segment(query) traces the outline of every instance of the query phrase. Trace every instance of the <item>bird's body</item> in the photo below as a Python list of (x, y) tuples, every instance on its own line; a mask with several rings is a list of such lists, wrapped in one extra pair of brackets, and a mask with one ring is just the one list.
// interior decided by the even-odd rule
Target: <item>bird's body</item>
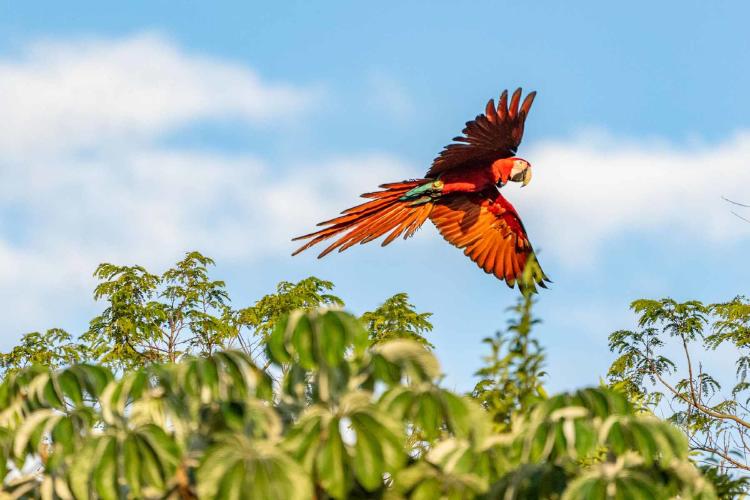
[(516, 160), (525, 161), (518, 158), (509, 158), (507, 159), (501, 159), (494, 162), (485, 162), (460, 169), (453, 169), (440, 176), (440, 180), (444, 183), (443, 193), (446, 194), (454, 192), (477, 192), (491, 188), (507, 181), (510, 172)]
[[(294, 255), (318, 243), (333, 237), (339, 237), (321, 253), (319, 258), (336, 249), (342, 251), (357, 243), (367, 243), (387, 234), (382, 245), (386, 245), (401, 235), (407, 239), (429, 218), (448, 242), (462, 249), (480, 268), (513, 286), (517, 281), (522, 290), (542, 286), (547, 279), (533, 256), (534, 252), (516, 210), (502, 195), (499, 188), (512, 181), (528, 184), (531, 178), (531, 165), (514, 154), (521, 141), (525, 119), (536, 93), (528, 94), (519, 109), (521, 90), (517, 89), (508, 104), (507, 91), (502, 93), (497, 109), (491, 99), (484, 113), (466, 124), (463, 137), (454, 138), (458, 143), (448, 145), (434, 161), (425, 178), (381, 185), (381, 190), (361, 195), (370, 201), (343, 211), (341, 216), (319, 224), (323, 229), (294, 239), (310, 239)], [(519, 281), (528, 263), (530, 263), (528, 282)]]

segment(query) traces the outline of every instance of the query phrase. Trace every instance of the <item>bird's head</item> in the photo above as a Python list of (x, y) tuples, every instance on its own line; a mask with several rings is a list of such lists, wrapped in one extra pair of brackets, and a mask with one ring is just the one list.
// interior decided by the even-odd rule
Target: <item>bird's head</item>
[(522, 187), (527, 185), (531, 181), (532, 175), (531, 164), (526, 160), (519, 158), (512, 158), (512, 165), (508, 177), (510, 181), (522, 183)]

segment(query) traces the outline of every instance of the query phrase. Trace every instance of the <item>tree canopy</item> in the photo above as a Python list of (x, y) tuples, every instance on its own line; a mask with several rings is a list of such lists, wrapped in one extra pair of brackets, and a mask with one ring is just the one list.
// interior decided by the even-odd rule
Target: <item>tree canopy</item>
[[(249, 306), (234, 308), (224, 281), (212, 279), (209, 272), (215, 261), (193, 250), (165, 272), (155, 274), (139, 265), (128, 266), (105, 263), (98, 266), (93, 275), (100, 281), (94, 290), (94, 299), (104, 304), (104, 310), (90, 321), (89, 328), (75, 340), (71, 334), (60, 329), (29, 333), (23, 336), (20, 343), (7, 353), (0, 353), (0, 371), (8, 374), (35, 363), (54, 368), (78, 362), (93, 362), (118, 370), (130, 370), (151, 363), (176, 362), (186, 356), (209, 355), (218, 350), (236, 348), (255, 358), (264, 358), (264, 345), (273, 328), (281, 318), (296, 310), (310, 311), (323, 307), (342, 308), (345, 302), (332, 293), (333, 283), (314, 277), (308, 277), (295, 283), (283, 281), (278, 284), (275, 291), (262, 297)], [(362, 319), (367, 323), (372, 341), (400, 338), (409, 338), (425, 345), (430, 345), (423, 335), (431, 330), (430, 313), (418, 313), (404, 292), (389, 298), (373, 310), (364, 313)]]
[[(642, 299), (633, 302), (631, 307), (638, 316), (638, 329), (616, 331), (609, 336), (610, 347), (618, 356), (609, 369), (609, 379), (613, 386), (625, 392), (632, 399), (648, 409), (665, 413), (667, 419), (682, 429), (688, 438), (690, 446), (702, 462), (719, 465), (721, 470), (738, 471), (750, 471), (750, 410), (748, 406), (750, 383), (748, 372), (750, 364), (750, 304), (744, 297), (737, 297), (727, 302), (707, 304), (698, 301), (679, 302), (670, 298), (655, 300)], [(735, 366), (735, 380), (723, 381), (708, 372), (698, 353), (714, 351), (721, 348), (732, 355), (735, 359), (728, 359), (724, 366)], [(677, 351), (679, 359), (670, 353)], [(723, 390), (727, 384), (730, 391)]]
[[(263, 498), (465, 498), (475, 496), (522, 498), (714, 498), (712, 486), (689, 460), (685, 437), (670, 424), (637, 412), (624, 395), (604, 389), (589, 389), (548, 398), (514, 421), (506, 433), (493, 432), (491, 416), (473, 400), (440, 387), (440, 363), (421, 343), (404, 338), (373, 344), (360, 319), (339, 310), (324, 310), (296, 311), (279, 320), (268, 337), (264, 351), (278, 379), (254, 363), (252, 356), (238, 350), (217, 351), (205, 356), (184, 356), (176, 363), (156, 362), (119, 374), (101, 365), (75, 364), (57, 371), (37, 366), (10, 373), (0, 386), (0, 452), (10, 465), (4, 487), (11, 495), (50, 498), (240, 498), (247, 495)], [(407, 438), (417, 432), (427, 453), (414, 453)]]
[[(508, 329), (484, 340), (490, 352), (476, 372), (478, 383), (468, 395), (443, 388), (441, 367), (425, 335), (431, 331), (430, 313), (418, 312), (405, 293), (396, 294), (359, 317), (344, 311), (344, 301), (333, 293), (333, 283), (313, 277), (279, 284), (275, 291), (244, 307), (235, 308), (223, 281), (210, 278), (212, 259), (192, 251), (171, 268), (157, 275), (140, 266), (100, 265), (94, 294), (104, 308), (78, 338), (58, 329), (26, 334), (18, 345), (0, 356), (0, 471), (3, 493), (13, 498), (381, 498), (385, 499), (544, 498), (550, 499), (669, 498), (729, 498), (746, 485), (716, 466), (695, 466), (693, 435), (685, 432), (685, 420), (656, 418), (648, 405), (657, 398), (643, 384), (650, 377), (662, 377), (674, 364), (654, 354), (653, 333), (616, 332), (611, 347), (621, 353), (611, 372), (612, 384), (550, 396), (545, 388), (545, 352), (533, 334), (538, 319), (533, 316), (534, 296), (525, 294), (509, 312)], [(723, 321), (707, 342), (740, 342), (745, 303), (739, 299), (723, 307), (644, 302), (642, 327), (650, 329), (664, 321), (665, 332), (693, 342), (710, 311)], [(683, 382), (674, 389), (690, 399), (690, 382)]]

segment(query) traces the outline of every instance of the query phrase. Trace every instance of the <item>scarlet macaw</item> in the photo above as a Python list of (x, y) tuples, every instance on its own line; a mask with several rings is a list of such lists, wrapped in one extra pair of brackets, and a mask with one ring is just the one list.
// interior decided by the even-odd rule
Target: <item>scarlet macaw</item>
[[(523, 135), (525, 120), (537, 92), (528, 93), (519, 108), (522, 90), (518, 88), (513, 94), (508, 104), (508, 91), (503, 91), (496, 108), (492, 99), (487, 104), (485, 113), (466, 123), (463, 134), (442, 150), (423, 179), (419, 179), (381, 185), (382, 190), (360, 195), (371, 200), (342, 212), (342, 216), (317, 224), (324, 229), (293, 239), (309, 241), (292, 254), (295, 255), (316, 244), (335, 236), (341, 236), (320, 254), (319, 258), (336, 249), (340, 252), (357, 243), (364, 244), (390, 232), (381, 245), (386, 245), (401, 235), (408, 239), (429, 218), (448, 242), (459, 248), (482, 269), (513, 287), (517, 281), (522, 292), (526, 289), (535, 290), (535, 284), (546, 288), (545, 281), (549, 281), (533, 256), (534, 252), (518, 213), (499, 191), (508, 181), (521, 182), (524, 187), (531, 179), (531, 164), (515, 155)], [(521, 283), (520, 278), (528, 262), (531, 267), (529, 284)]]

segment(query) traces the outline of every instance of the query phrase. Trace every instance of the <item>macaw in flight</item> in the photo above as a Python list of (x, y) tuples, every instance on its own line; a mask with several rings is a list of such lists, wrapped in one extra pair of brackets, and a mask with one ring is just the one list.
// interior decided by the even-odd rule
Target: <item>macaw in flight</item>
[[(340, 252), (358, 243), (364, 244), (389, 233), (381, 244), (385, 246), (401, 235), (408, 239), (429, 218), (446, 241), (460, 249), (485, 272), (493, 274), (512, 288), (518, 282), (521, 292), (536, 291), (536, 285), (546, 288), (548, 280), (534, 256), (534, 251), (518, 213), (499, 190), (510, 181), (519, 182), (525, 187), (533, 177), (530, 163), (515, 154), (522, 139), (525, 121), (537, 92), (531, 92), (520, 102), (522, 91), (519, 87), (513, 94), (509, 103), (507, 90), (501, 94), (496, 108), (492, 98), (487, 104), (485, 113), (466, 123), (462, 136), (454, 138), (455, 142), (445, 147), (433, 162), (424, 178), (380, 185), (381, 190), (360, 195), (370, 201), (343, 211), (341, 216), (319, 223), (324, 228), (293, 240), (310, 240), (292, 254), (295, 255), (329, 238), (338, 237), (319, 255), (319, 259), (336, 249)], [(523, 275), (528, 263), (529, 272)]]

